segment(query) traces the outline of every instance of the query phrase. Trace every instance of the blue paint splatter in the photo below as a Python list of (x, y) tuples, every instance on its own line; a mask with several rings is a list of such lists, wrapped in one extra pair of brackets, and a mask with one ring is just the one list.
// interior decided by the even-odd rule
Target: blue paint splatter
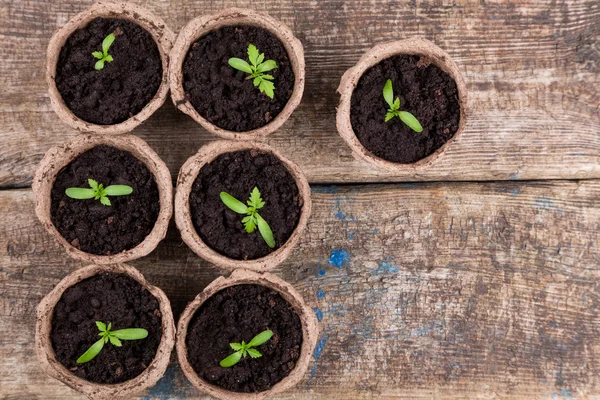
[(520, 194), (521, 192), (519, 188), (516, 188), (512, 190), (510, 194), (512, 196), (516, 196)]
[(562, 389), (560, 393), (561, 396), (565, 398), (571, 399), (574, 398), (570, 390), (568, 389)]
[(345, 265), (349, 264), (350, 260), (350, 254), (347, 250), (342, 248), (343, 249), (333, 249), (330, 254), (329, 260), (329, 264), (330, 264), (338, 268), (340, 268), (344, 266)]
[(147, 394), (143, 399), (146, 400), (165, 400), (175, 398), (182, 398), (190, 396), (194, 390), (191, 384), (183, 375), (180, 369), (170, 365), (167, 369), (163, 377), (158, 381), (156, 385), (150, 388)]
[(318, 290), (316, 294), (317, 298), (324, 298), (325, 296), (325, 291), (323, 290)]
[(374, 276), (378, 276), (391, 273), (395, 273), (398, 272), (398, 267), (395, 265), (391, 263), (391, 259), (388, 259), (389, 262), (385, 261), (380, 262), (378, 266), (371, 271), (372, 275)]
[(314, 311), (318, 321), (321, 322), (323, 318), (323, 314), (321, 310), (317, 307), (313, 307), (313, 311)]
[(353, 239), (355, 236), (355, 234), (353, 233), (349, 234), (348, 237), (349, 239)]
[(314, 356), (316, 362), (319, 358), (325, 346), (327, 339), (324, 337), (320, 339), (316, 345), (313, 356)]
[(334, 194), (338, 192), (338, 187), (336, 186), (311, 186), (311, 192), (315, 193), (324, 194)]

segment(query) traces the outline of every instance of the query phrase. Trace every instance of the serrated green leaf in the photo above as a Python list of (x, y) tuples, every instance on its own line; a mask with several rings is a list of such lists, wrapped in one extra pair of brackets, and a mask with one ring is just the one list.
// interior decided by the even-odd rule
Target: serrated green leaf
[(111, 333), (116, 337), (123, 340), (138, 340), (146, 338), (148, 336), (148, 332), (146, 329), (138, 328), (131, 328), (127, 329), (123, 329), (114, 331)]
[(75, 199), (90, 199), (95, 197), (95, 193), (93, 189), (85, 188), (68, 188), (65, 190), (65, 194), (69, 197)]
[(92, 53), (93, 57), (98, 58), (96, 59), (101, 59), (105, 56), (104, 55), (103, 53), (99, 51), (96, 51)]
[(257, 209), (261, 208), (259, 206), (262, 201), (260, 192), (258, 188), (259, 187), (254, 187), (250, 194), (250, 197), (247, 204)]
[(257, 48), (252, 44), (249, 44), (248, 49), (248, 57), (250, 62), (253, 66), (257, 66), (258, 65), (257, 60), (259, 56), (259, 52)]
[(249, 346), (254, 347), (260, 346), (270, 339), (273, 335), (273, 332), (270, 330), (266, 330), (256, 335), (248, 344)]
[(255, 77), (253, 81), (253, 85), (256, 87), (258, 87), (262, 81), (263, 80), (261, 76), (257, 76), (259, 77)]
[(104, 67), (104, 61), (103, 59), (98, 61), (97, 61), (95, 65), (95, 69), (98, 70), (102, 70)]
[(117, 347), (122, 347), (122, 343), (121, 342), (116, 336), (109, 336), (110, 343)]
[(274, 78), (274, 76), (268, 74), (265, 74), (261, 75), (261, 78), (265, 80), (273, 80)]
[(257, 60), (257, 64), (258, 66), (264, 61), (265, 55), (266, 54), (262, 53), (258, 56)]
[(111, 62), (113, 61), (113, 57), (110, 55), (106, 55), (104, 58), (105, 62)]
[(246, 61), (239, 58), (231, 58), (228, 60), (228, 64), (235, 69), (251, 74), (253, 72), (251, 67)]
[(92, 189), (97, 190), (98, 188), (98, 182), (90, 178), (89, 180), (88, 178), (88, 184)]
[(111, 203), (108, 197), (104, 196), (100, 198), (101, 205), (102, 204), (106, 206), (111, 206)]
[(249, 348), (248, 350), (247, 348), (247, 353), (253, 358), (257, 358), (262, 357), (262, 355), (259, 351), (255, 349)]
[(104, 322), (96, 321), (95, 323), (99, 331), (104, 332), (106, 332), (107, 329), (106, 324), (102, 323)]
[(245, 222), (244, 221), (244, 226), (247, 233), (253, 233), (256, 229), (256, 224), (255, 219), (256, 218), (252, 217), (250, 219)]
[(275, 88), (273, 83), (267, 80), (262, 80), (259, 86), (261, 93), (265, 93), (269, 98), (273, 99), (274, 97), (274, 90)]
[(105, 338), (101, 338), (101, 339), (97, 341), (85, 352), (75, 361), (79, 364), (82, 364), (90, 361), (97, 356), (104, 346), (105, 342)]
[(233, 350), (238, 351), (242, 349), (242, 345), (239, 343), (230, 343), (230, 346)]
[(264, 73), (262, 72), (267, 72), (277, 68), (277, 65), (275, 61), (273, 60), (268, 60), (258, 66), (257, 68), (257, 72)]
[(233, 366), (239, 362), (242, 356), (241, 352), (237, 351), (224, 359), (220, 362), (220, 366), (225, 368)]
[(418, 133), (422, 132), (423, 129), (421, 125), (417, 119), (411, 113), (404, 111), (400, 111), (398, 115), (401, 120), (409, 127), (413, 130)]
[(386, 102), (389, 106), (391, 109), (393, 106), (393, 101), (394, 103), (393, 94), (393, 85), (391, 79), (388, 79), (385, 84), (383, 90), (383, 96)]
[(112, 323), (110, 322), (109, 321), (108, 327), (105, 329), (108, 331), (110, 331), (112, 327)]
[(389, 111), (386, 114), (385, 118), (385, 122), (387, 122), (395, 117), (395, 114), (393, 112)]
[(221, 192), (220, 195), (221, 200), (225, 205), (227, 207), (233, 211), (240, 214), (246, 214), (248, 211), (248, 207), (234, 197), (225, 192)]
[(256, 214), (256, 217), (259, 231), (261, 235), (265, 241), (268, 246), (268, 247), (273, 248), (275, 247), (275, 242), (273, 234), (271, 229), (265, 220), (258, 214)]
[(125, 185), (110, 185), (104, 189), (106, 195), (113, 196), (117, 196), (128, 195), (132, 193), (133, 192), (133, 188), (129, 186)]
[(102, 44), (102, 50), (105, 56), (107, 54), (110, 47), (113, 43), (116, 37), (115, 36), (112, 32), (111, 34), (107, 35), (103, 41)]
[(399, 110), (400, 106), (400, 98), (396, 98), (392, 106), (392, 110), (397, 111), (395, 110)]

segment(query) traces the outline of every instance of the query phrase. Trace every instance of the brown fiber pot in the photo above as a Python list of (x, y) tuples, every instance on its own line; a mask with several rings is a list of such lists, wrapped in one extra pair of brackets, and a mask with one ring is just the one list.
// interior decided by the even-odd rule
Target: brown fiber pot
[[(197, 17), (188, 23), (179, 34), (170, 55), (171, 61), (169, 75), (171, 90), (171, 96), (174, 103), (181, 111), (190, 116), (208, 131), (225, 139), (240, 140), (252, 140), (268, 135), (281, 127), (299, 104), (303, 95), (305, 79), (305, 64), (303, 46), (288, 27), (267, 14), (248, 9), (230, 8), (211, 15)], [(182, 68), (190, 46), (201, 37), (210, 32), (226, 26), (234, 26), (237, 25), (247, 25), (259, 27), (268, 30), (279, 39), (287, 51), (295, 76), (294, 89), (292, 95), (281, 113), (265, 126), (245, 132), (238, 132), (226, 130), (216, 126), (202, 117), (185, 97)]]
[[(170, 302), (162, 290), (149, 284), (138, 270), (125, 264), (115, 264), (109, 266), (91, 265), (77, 270), (66, 277), (41, 301), (37, 308), (35, 339), (36, 354), (42, 368), (47, 374), (92, 399), (103, 399), (130, 398), (135, 394), (154, 385), (163, 375), (169, 363), (170, 357), (175, 341), (175, 327)], [(139, 282), (145, 288), (158, 300), (162, 319), (162, 337), (155, 357), (150, 365), (138, 376), (130, 380), (117, 384), (99, 384), (87, 381), (73, 374), (56, 359), (50, 336), (54, 308), (66, 289), (81, 281), (105, 271), (125, 274)]]
[[(141, 139), (132, 135), (109, 136), (105, 135), (88, 135), (82, 135), (67, 143), (50, 149), (45, 155), (37, 169), (32, 184), (35, 200), (35, 211), (38, 218), (44, 227), (66, 250), (69, 255), (76, 259), (92, 262), (96, 264), (106, 264), (119, 263), (136, 259), (149, 254), (165, 236), (172, 213), (172, 201), (173, 191), (170, 173), (166, 165), (150, 147)], [(96, 255), (84, 252), (71, 245), (57, 230), (51, 220), (51, 191), (58, 173), (79, 155), (92, 148), (102, 144), (108, 145), (129, 152), (139, 160), (143, 162), (153, 175), (157, 184), (159, 192), (160, 210), (156, 223), (150, 234), (142, 242), (132, 249), (111, 255)]]
[[(341, 97), (337, 112), (336, 120), (338, 133), (350, 147), (355, 157), (398, 174), (416, 172), (432, 164), (441, 157), (451, 143), (455, 141), (463, 131), (466, 124), (467, 111), (467, 88), (462, 74), (457, 66), (447, 53), (433, 43), (423, 38), (413, 38), (376, 45), (363, 55), (356, 65), (347, 70), (344, 74), (337, 90)], [(459, 126), (454, 136), (432, 154), (414, 163), (408, 164), (396, 163), (379, 158), (366, 149), (360, 142), (353, 131), (350, 116), (352, 94), (361, 77), (365, 71), (387, 58), (402, 54), (413, 54), (425, 56), (430, 59), (432, 63), (450, 75), (455, 81), (457, 86), (460, 106), (460, 117)]]
[[(309, 184), (299, 167), (271, 147), (263, 143), (255, 142), (215, 141), (205, 145), (193, 156), (186, 161), (179, 172), (175, 197), (175, 220), (184, 241), (197, 255), (217, 266), (227, 270), (242, 268), (261, 272), (273, 269), (289, 256), (297, 244), (308, 222), (312, 208)], [(208, 246), (199, 236), (192, 222), (189, 199), (193, 184), (201, 168), (222, 154), (238, 151), (253, 149), (266, 153), (270, 153), (282, 162), (294, 179), (299, 190), (303, 203), (300, 217), (297, 225), (290, 237), (281, 247), (264, 257), (252, 260), (238, 260), (230, 258), (217, 252)]]
[[(241, 269), (233, 272), (228, 278), (220, 277), (207, 286), (186, 308), (179, 319), (177, 330), (176, 346), (179, 363), (186, 376), (195, 387), (201, 391), (222, 400), (254, 400), (263, 399), (267, 397), (286, 390), (296, 385), (303, 377), (307, 370), (310, 360), (315, 348), (319, 332), (318, 323), (313, 310), (306, 305), (301, 295), (288, 283), (269, 273), (260, 273)], [(213, 385), (198, 376), (188, 361), (186, 340), (188, 325), (198, 309), (207, 299), (222, 289), (241, 284), (258, 284), (277, 291), (294, 309), (300, 318), (302, 326), (303, 339), (300, 356), (294, 368), (288, 376), (266, 391), (253, 393), (244, 393), (232, 392)]]
[[(142, 7), (129, 3), (106, 1), (99, 1), (86, 10), (74, 17), (56, 32), (51, 38), (47, 51), (46, 80), (49, 87), (49, 95), (52, 107), (62, 121), (72, 128), (85, 133), (110, 134), (114, 135), (129, 132), (138, 126), (151, 116), (164, 102), (167, 96), (169, 88), (168, 80), (169, 58), (169, 53), (176, 36), (166, 25), (162, 19), (150, 13)], [(56, 67), (61, 49), (66, 41), (75, 30), (85, 27), (89, 22), (98, 17), (125, 19), (137, 24), (149, 32), (156, 43), (161, 57), (163, 72), (161, 84), (156, 94), (150, 101), (139, 113), (120, 123), (111, 125), (99, 125), (85, 121), (74, 115), (66, 105), (57, 89), (55, 82)]]

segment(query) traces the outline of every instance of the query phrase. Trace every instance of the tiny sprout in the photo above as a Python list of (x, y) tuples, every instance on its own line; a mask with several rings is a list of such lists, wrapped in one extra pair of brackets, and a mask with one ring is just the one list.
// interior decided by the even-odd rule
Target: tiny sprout
[(148, 331), (144, 329), (140, 328), (120, 329), (122, 330), (111, 331), (112, 324), (108, 322), (108, 326), (102, 322), (96, 321), (96, 325), (100, 332), (98, 335), (102, 338), (96, 342), (75, 361), (79, 364), (87, 363), (98, 355), (108, 341), (113, 345), (117, 347), (123, 346), (120, 340), (138, 340), (146, 338), (148, 335)]
[(96, 70), (103, 70), (105, 62), (113, 62), (113, 57), (107, 53), (115, 39), (115, 35), (112, 33), (105, 37), (102, 43), (102, 52), (98, 51), (93, 52), (92, 55), (99, 60), (96, 62), (95, 67)]
[(259, 50), (253, 45), (249, 43), (248, 50), (248, 59), (252, 65), (248, 64), (245, 60), (238, 58), (230, 58), (228, 62), (230, 66), (238, 70), (248, 73), (250, 75), (245, 79), (253, 79), (253, 83), (255, 87), (258, 87), (261, 93), (265, 93), (269, 98), (273, 99), (275, 86), (271, 81), (275, 78), (271, 75), (264, 73), (272, 70), (278, 68), (276, 61), (272, 60), (263, 61), (265, 57), (264, 53), (259, 54)]
[(410, 113), (406, 111), (400, 111), (400, 100), (397, 96), (395, 100), (394, 100), (392, 83), (391, 79), (388, 79), (384, 87), (383, 91), (383, 95), (386, 102), (390, 107), (386, 114), (385, 119), (385, 123), (392, 119), (396, 116), (410, 128), (419, 134), (423, 129), (417, 118)]
[(248, 214), (242, 220), (247, 233), (253, 233), (257, 226), (261, 235), (268, 246), (271, 248), (275, 248), (275, 242), (272, 231), (267, 222), (258, 214), (257, 210), (263, 207), (265, 203), (262, 199), (258, 188), (256, 186), (252, 191), (246, 205), (232, 196), (225, 192), (220, 192), (220, 197), (223, 203), (231, 210), (239, 214)]
[(119, 196), (132, 194), (133, 190), (130, 186), (124, 185), (111, 185), (105, 188), (102, 184), (98, 184), (94, 179), (88, 179), (89, 188), (66, 188), (65, 194), (69, 197), (75, 199), (89, 199), (93, 198), (100, 201), (102, 205), (109, 206), (112, 204), (107, 196)]
[(224, 359), (220, 363), (220, 367), (231, 367), (238, 363), (242, 357), (245, 358), (248, 354), (252, 358), (258, 358), (263, 355), (257, 350), (253, 348), (261, 345), (268, 341), (273, 336), (273, 332), (270, 330), (265, 330), (257, 335), (248, 343), (243, 342), (239, 343), (230, 343), (230, 347), (236, 351)]

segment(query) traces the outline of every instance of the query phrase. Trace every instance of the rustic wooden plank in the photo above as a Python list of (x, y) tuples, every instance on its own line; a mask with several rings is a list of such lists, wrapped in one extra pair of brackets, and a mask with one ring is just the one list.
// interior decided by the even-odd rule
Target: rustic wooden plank
[[(286, 126), (267, 140), (302, 166), (312, 183), (432, 180), (504, 180), (509, 179), (600, 178), (600, 4), (595, 0), (534, 0), (515, 2), (440, 1), (436, 2), (392, 1), (270, 0), (251, 4), (256, 9), (267, 11), (290, 26), (306, 46), (307, 84), (303, 102)], [(336, 89), (342, 73), (356, 62), (362, 53), (376, 43), (416, 35), (425, 36), (449, 52), (464, 73), (468, 83), (470, 116), (466, 131), (438, 163), (422, 173), (394, 177), (354, 159), (335, 130)], [(4, 140), (0, 152), (0, 186), (28, 187), (35, 167), (47, 149), (72, 137), (74, 133), (58, 120), (50, 108), (43, 76), (46, 46), (52, 33), (72, 16), (89, 5), (92, 0), (5, 0), (0, 6), (0, 84), (0, 131)], [(169, 103), (135, 133), (149, 142), (166, 161), (174, 176), (182, 163), (204, 143), (213, 138)], [(193, 16), (232, 6), (248, 6), (243, 0), (164, 1), (136, 1), (162, 16), (176, 32)]]
[[(313, 188), (313, 217), (297, 251), (275, 272), (298, 289), (321, 320), (321, 337), (308, 374), (295, 389), (280, 398), (317, 398), (340, 399), (369, 398), (509, 398), (526, 399), (561, 397), (588, 398), (600, 395), (600, 202), (600, 181), (563, 182), (441, 183), (362, 186), (318, 186)], [(57, 399), (73, 396), (73, 391), (41, 374), (33, 354), (34, 309), (41, 298), (65, 275), (83, 264), (69, 259), (35, 220), (31, 190), (0, 191), (0, 371), (0, 393), (6, 397)], [(186, 248), (173, 225), (164, 241), (149, 257), (133, 262), (151, 282), (163, 288), (173, 303), (176, 318), (189, 300), (220, 273)], [(173, 362), (164, 379), (147, 393), (147, 398), (199, 397)]]

